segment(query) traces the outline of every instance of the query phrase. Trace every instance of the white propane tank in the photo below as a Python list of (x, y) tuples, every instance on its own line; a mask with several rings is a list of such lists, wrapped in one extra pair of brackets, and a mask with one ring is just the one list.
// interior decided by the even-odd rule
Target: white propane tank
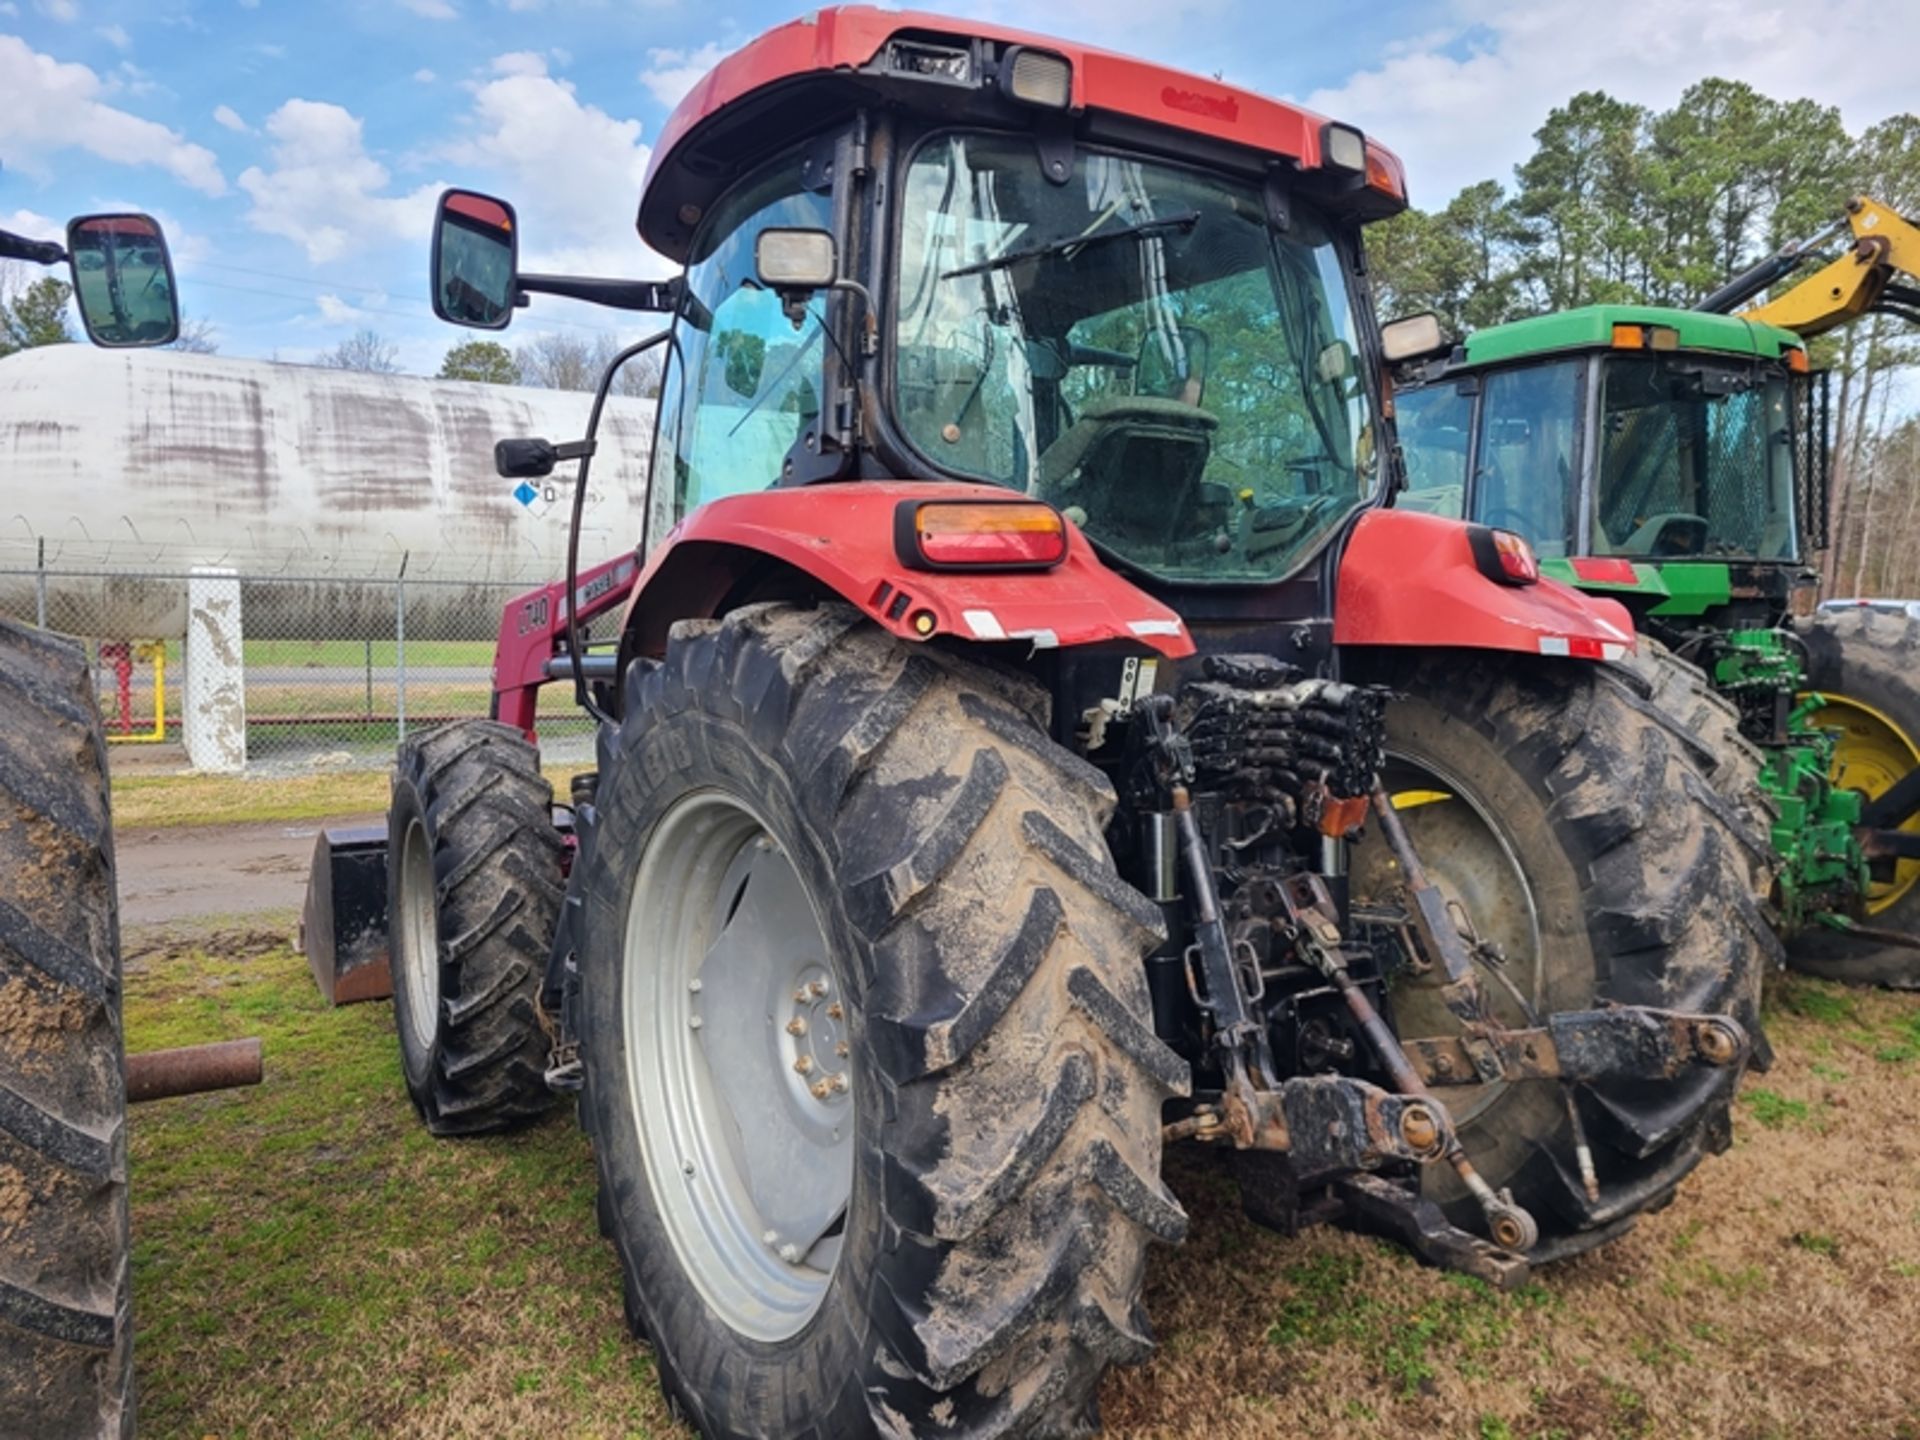
[[(28, 349), (0, 360), (0, 614), (33, 620), (42, 560), (50, 627), (99, 636), (155, 639), (185, 633), (187, 595), (183, 578), (193, 566), (225, 566), (245, 577), (297, 577), (298, 582), (248, 585), (245, 604), (249, 637), (383, 638), (393, 632), (392, 596), (362, 580), (397, 576), (405, 555), (409, 630), (445, 638), (491, 639), (501, 612), (499, 582), (534, 586), (563, 574), (574, 465), (566, 462), (527, 504), (493, 467), (497, 439), (535, 434), (561, 443), (584, 434), (591, 394), (378, 374), (168, 351), (105, 351), (74, 344)], [(618, 397), (609, 402), (590, 478), (581, 545), (583, 566), (640, 544), (654, 404)]]

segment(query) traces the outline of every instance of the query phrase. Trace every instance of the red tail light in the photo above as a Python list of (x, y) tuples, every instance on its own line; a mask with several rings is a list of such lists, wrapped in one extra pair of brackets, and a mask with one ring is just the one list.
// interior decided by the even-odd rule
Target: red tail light
[(1516, 532), (1475, 525), (1469, 528), (1469, 541), (1477, 567), (1489, 580), (1508, 585), (1532, 585), (1540, 580), (1539, 564), (1528, 541)]
[(896, 513), (896, 550), (904, 564), (923, 569), (979, 568), (1044, 569), (1060, 564), (1068, 554), (1065, 522), (1060, 513), (1042, 502), (1013, 501), (905, 501)]
[(1576, 557), (1571, 560), (1571, 568), (1578, 578), (1595, 583), (1626, 585), (1638, 585), (1638, 576), (1632, 561), (1611, 557)]

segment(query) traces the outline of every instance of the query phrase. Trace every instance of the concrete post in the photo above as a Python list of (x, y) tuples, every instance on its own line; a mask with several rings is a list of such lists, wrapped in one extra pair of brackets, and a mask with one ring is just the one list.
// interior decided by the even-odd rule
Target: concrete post
[(247, 766), (245, 683), (240, 582), (234, 569), (195, 566), (188, 581), (188, 625), (186, 645), (186, 681), (182, 707), (183, 741), (191, 766), (207, 773), (242, 773)]

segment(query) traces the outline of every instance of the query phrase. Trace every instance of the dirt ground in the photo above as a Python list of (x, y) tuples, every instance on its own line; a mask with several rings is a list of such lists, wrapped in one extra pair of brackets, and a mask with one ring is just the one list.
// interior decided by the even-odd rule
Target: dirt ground
[[(1232, 1187), (1205, 1155), (1176, 1161), (1170, 1178), (1193, 1214), (1192, 1240), (1154, 1258), (1147, 1301), (1161, 1347), (1148, 1365), (1110, 1377), (1102, 1396), (1109, 1434), (1140, 1437), (1459, 1436), (1480, 1440), (1583, 1440), (1587, 1437), (1920, 1437), (1920, 1135), (1899, 1127), (1920, 1074), (1920, 996), (1861, 995), (1790, 979), (1773, 987), (1768, 1019), (1780, 1061), (1743, 1092), (1734, 1150), (1704, 1166), (1673, 1205), (1603, 1252), (1547, 1271), (1514, 1296), (1423, 1269), (1382, 1244), (1326, 1230), (1287, 1241), (1244, 1222)], [(648, 1351), (625, 1336), (615, 1262), (594, 1231), (592, 1162), (566, 1113), (516, 1136), (454, 1145), (427, 1138), (403, 1097), (389, 1005), (326, 1010), (287, 939), (292, 917), (283, 911), (240, 923), (129, 932), (128, 1041), (135, 1048), (256, 1034), (267, 1042), (264, 1086), (141, 1107), (132, 1115), (137, 1361), (143, 1436), (678, 1436), (659, 1399)]]

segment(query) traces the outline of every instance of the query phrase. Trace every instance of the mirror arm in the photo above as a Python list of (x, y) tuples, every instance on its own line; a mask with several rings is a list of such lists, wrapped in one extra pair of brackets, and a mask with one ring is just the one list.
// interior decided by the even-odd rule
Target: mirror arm
[(25, 261), (49, 266), (68, 262), (69, 256), (63, 246), (54, 241), (37, 241), (0, 229), (0, 259)]
[(515, 278), (520, 294), (515, 297), (515, 306), (523, 305), (522, 295), (533, 293), (554, 295), (625, 310), (656, 312), (672, 312), (678, 307), (682, 288), (680, 276), (664, 281), (633, 281), (559, 275), (521, 274)]

